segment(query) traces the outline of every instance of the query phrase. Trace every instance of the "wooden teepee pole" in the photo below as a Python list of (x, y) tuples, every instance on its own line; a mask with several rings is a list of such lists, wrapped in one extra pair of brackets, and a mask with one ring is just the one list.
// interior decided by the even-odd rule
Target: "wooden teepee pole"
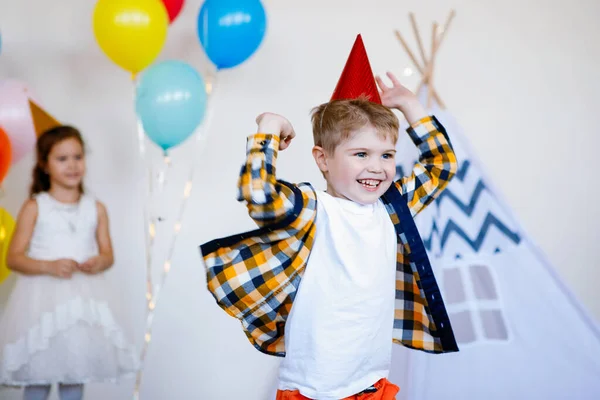
[[(427, 68), (428, 64), (426, 60), (423, 60), (424, 65), (422, 67), (420, 62), (417, 59), (414, 53), (410, 48), (405, 40), (401, 34), (397, 29), (395, 34), (405, 51), (406, 51), (418, 72), (423, 76), (422, 80), (426, 80), (427, 72)], [(419, 92), (421, 85), (422, 87), (422, 81), (418, 88), (417, 93)]]
[(448, 30), (456, 14), (454, 10), (451, 10), (445, 23), (439, 36), (436, 52), (438, 48), (439, 48), (445, 37), (446, 33)]
[[(449, 14), (443, 27), (441, 32), (439, 32), (439, 28), (435, 22), (434, 25), (432, 36), (436, 38), (435, 43), (432, 40), (432, 49), (431, 70), (431, 74), (429, 86), (433, 87), (431, 81), (433, 77), (434, 65), (434, 61), (438, 51), (443, 41), (456, 14), (454, 10), (451, 10)], [(433, 91), (433, 94), (439, 106), (443, 109), (447, 108), (444, 103), (438, 95), (436, 91)]]
[(431, 56), (428, 65), (428, 86), (427, 107), (431, 109), (431, 102), (433, 95), (433, 73), (437, 49), (438, 37), (438, 25), (435, 21), (432, 26), (431, 43)]
[(423, 64), (419, 62), (398, 30), (395, 31), (395, 35), (400, 42), (402, 46), (409, 56), (415, 67), (422, 76), (421, 82), (419, 84), (416, 93), (419, 93), (423, 85), (426, 84), (428, 89), (428, 107), (430, 107), (432, 97), (436, 101), (441, 108), (445, 108), (445, 105), (438, 94), (433, 85), (433, 75), (436, 55), (443, 41), (452, 21), (455, 16), (455, 11), (451, 10), (444, 25), (441, 29), (437, 23), (433, 24), (431, 39), (431, 54), (428, 60), (426, 56), (420, 33), (419, 32), (413, 12), (409, 14), (412, 28), (416, 38)]
[(416, 38), (419, 50), (423, 61), (423, 65), (426, 65), (428, 61), (425, 52), (423, 44), (418, 28), (414, 14), (415, 13), (410, 13), (409, 15), (413, 32)]
[(424, 69), (418, 61), (408, 45), (398, 30), (397, 31), (396, 29), (395, 34), (397, 38), (400, 42), (402, 46), (409, 56), (410, 57), (413, 64), (420, 74), (423, 74), (424, 70)]

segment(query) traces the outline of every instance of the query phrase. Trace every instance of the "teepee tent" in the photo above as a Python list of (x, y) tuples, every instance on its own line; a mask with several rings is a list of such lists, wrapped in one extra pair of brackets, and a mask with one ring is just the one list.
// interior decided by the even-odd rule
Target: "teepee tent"
[[(459, 169), (449, 186), (436, 201), (415, 218), (437, 276), (460, 349), (457, 354), (433, 355), (409, 350), (395, 345), (390, 380), (402, 387), (398, 399), (425, 400), (455, 399), (466, 400), (505, 400), (509, 399), (556, 400), (574, 399), (585, 400), (600, 399), (600, 328), (586, 313), (556, 274), (552, 266), (524, 230), (485, 172), (457, 122), (445, 108), (433, 84), (433, 67), (436, 54), (453, 17), (453, 12), (441, 31), (434, 23), (430, 58), (426, 56), (413, 15), (411, 19), (422, 61), (418, 61), (400, 33), (396, 35), (423, 77), (418, 89), (421, 99), (446, 128), (459, 160)], [(403, 137), (398, 144), (398, 175), (409, 173), (417, 157), (415, 146)]]

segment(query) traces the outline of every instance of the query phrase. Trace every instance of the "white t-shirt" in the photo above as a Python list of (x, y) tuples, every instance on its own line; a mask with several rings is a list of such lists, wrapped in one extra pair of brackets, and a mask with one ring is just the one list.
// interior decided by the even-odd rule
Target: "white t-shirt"
[(280, 367), (280, 390), (299, 390), (305, 397), (321, 400), (336, 400), (356, 394), (369, 387), (380, 379), (388, 377), (391, 360), (395, 294), (395, 277), (397, 242), (394, 226), (382, 202), (366, 205), (334, 197), (324, 192), (318, 192), (316, 230), (315, 240), (307, 266), (285, 327), (285, 339), (286, 355)]

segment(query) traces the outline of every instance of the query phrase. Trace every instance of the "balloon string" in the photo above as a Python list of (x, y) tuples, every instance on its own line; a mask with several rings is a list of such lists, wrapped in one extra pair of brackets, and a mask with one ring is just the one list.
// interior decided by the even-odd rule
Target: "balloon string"
[[(135, 110), (137, 128), (138, 148), (140, 159), (142, 166), (142, 177), (143, 181), (148, 183), (145, 187), (143, 212), (144, 220), (144, 233), (146, 261), (146, 298), (147, 308), (149, 308), (151, 303), (153, 294), (152, 273), (152, 250), (154, 246), (154, 240), (156, 232), (156, 225), (150, 210), (150, 201), (153, 191), (152, 176), (152, 166), (146, 156), (145, 133), (140, 117)], [(144, 345), (140, 357), (140, 366), (136, 378), (134, 399), (139, 399), (139, 388), (141, 381), (141, 376), (139, 372), (143, 367), (146, 349)], [(134, 85), (134, 92), (133, 96), (134, 106), (136, 102), (136, 95), (137, 79), (133, 73), (132, 78)]]
[[(213, 119), (214, 111), (214, 96), (208, 103), (206, 118), (201, 128), (197, 131), (195, 140), (196, 150), (194, 153), (194, 158), (191, 164), (186, 183), (184, 187), (183, 196), (174, 226), (174, 234), (172, 237), (160, 281), (160, 284), (156, 285), (153, 298), (155, 307), (157, 302), (158, 296), (160, 291), (164, 285), (167, 275), (170, 270), (177, 237), (181, 229), (183, 215), (186, 208), (187, 202), (191, 194), (194, 176), (197, 169), (198, 161), (204, 150), (210, 127)], [(207, 83), (207, 92), (211, 93), (214, 92), (215, 84)]]
[[(202, 152), (203, 152), (214, 112), (214, 106), (215, 98), (210, 94), (215, 92), (215, 84), (209, 82), (206, 85), (206, 90), (209, 96), (205, 121), (195, 134), (196, 138), (195, 143), (196, 147), (190, 167), (190, 169), (183, 193), (183, 198), (181, 202), (174, 227), (174, 231), (160, 277), (157, 284), (153, 287), (151, 276), (151, 264), (149, 260), (147, 267), (147, 311), (145, 331), (143, 346), (140, 356), (140, 367), (137, 373), (133, 397), (134, 400), (139, 400), (140, 395), (140, 391), (145, 360), (152, 337), (153, 322), (155, 314), (155, 309), (158, 302), (159, 295), (166, 281), (167, 276), (171, 269), (171, 262), (174, 252), (176, 241), (181, 228), (181, 221), (186, 207), (187, 201), (191, 194), (192, 185), (194, 174)], [(166, 179), (166, 175), (161, 179), (159, 176), (159, 192), (162, 193), (164, 182)], [(164, 161), (167, 165), (167, 172), (171, 163), (166, 153)], [(154, 236), (157, 232), (155, 230), (151, 232), (150, 248), (152, 247)], [(152, 195), (152, 189), (149, 194)], [(151, 252), (151, 248), (147, 252)]]

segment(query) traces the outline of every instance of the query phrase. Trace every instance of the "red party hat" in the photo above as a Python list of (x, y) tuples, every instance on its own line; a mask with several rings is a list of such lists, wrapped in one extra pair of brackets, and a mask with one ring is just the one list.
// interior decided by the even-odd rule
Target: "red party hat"
[(348, 59), (332, 96), (331, 100), (338, 100), (355, 99), (362, 95), (368, 97), (371, 102), (382, 104), (378, 90), (361, 35), (359, 34), (356, 39)]

